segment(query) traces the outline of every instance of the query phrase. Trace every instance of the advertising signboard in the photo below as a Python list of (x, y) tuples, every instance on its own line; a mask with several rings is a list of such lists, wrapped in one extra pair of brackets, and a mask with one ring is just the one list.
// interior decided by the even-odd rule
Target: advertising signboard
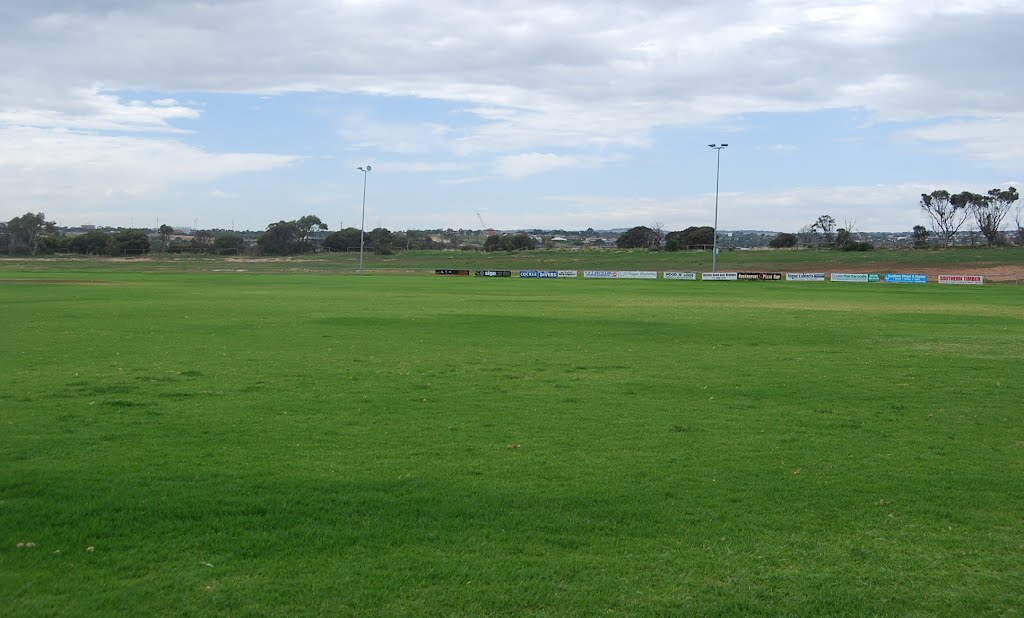
[(657, 271), (584, 271), (584, 278), (617, 279), (657, 279)]
[(665, 271), (663, 274), (663, 278), (667, 280), (676, 280), (697, 281), (697, 272), (685, 272)]
[(512, 275), (511, 271), (507, 270), (475, 270), (475, 276), (480, 277), (511, 277)]
[(881, 277), (877, 274), (859, 273), (831, 273), (830, 281), (837, 282), (879, 282)]
[(890, 273), (885, 275), (884, 280), (888, 283), (926, 284), (928, 280), (927, 275), (921, 274), (912, 274)]
[(938, 283), (943, 284), (966, 285), (984, 285), (984, 277), (979, 275), (938, 275)]
[(616, 278), (621, 279), (657, 279), (657, 271), (617, 271), (617, 275)]
[(574, 270), (558, 270), (557, 273), (558, 278), (574, 278), (572, 279), (578, 278), (578, 271)]
[(767, 281), (773, 281), (782, 280), (782, 273), (774, 272), (740, 272), (736, 274), (738, 280)]
[(458, 276), (468, 276), (472, 273), (467, 269), (435, 269), (435, 275)]
[(811, 281), (822, 282), (826, 281), (825, 272), (819, 273), (786, 273), (786, 281)]
[(706, 272), (701, 274), (701, 281), (734, 281), (738, 280), (738, 273), (734, 272), (714, 272), (712, 273)]
[(536, 270), (519, 270), (519, 278), (558, 278), (558, 271)]

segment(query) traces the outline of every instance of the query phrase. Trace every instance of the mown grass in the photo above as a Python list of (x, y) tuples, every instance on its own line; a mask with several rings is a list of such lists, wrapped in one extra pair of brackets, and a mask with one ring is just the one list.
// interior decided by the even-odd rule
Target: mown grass
[(55, 284), (0, 283), (0, 590), (3, 615), (183, 614), (502, 615), (1015, 615), (1024, 604), (1024, 423), (1020, 415), (1024, 296), (1018, 287), (963, 288), (771, 283), (713, 284), (653, 281), (547, 281), (215, 273), (112, 273), (4, 271), (4, 278), (63, 280)]

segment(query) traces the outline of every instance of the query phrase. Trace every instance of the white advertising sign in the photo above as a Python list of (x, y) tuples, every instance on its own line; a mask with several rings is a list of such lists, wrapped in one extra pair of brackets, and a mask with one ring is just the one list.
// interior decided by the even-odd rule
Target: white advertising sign
[(694, 272), (685, 272), (665, 271), (662, 278), (669, 280), (676, 280), (697, 281), (697, 274)]
[(578, 271), (574, 270), (557, 270), (557, 278), (578, 278)]
[(706, 281), (738, 281), (738, 272), (714, 272), (712, 273), (706, 272), (701, 274), (701, 280)]
[(786, 273), (786, 281), (811, 281), (824, 282), (826, 279), (825, 273)]
[(584, 278), (615, 279), (657, 279), (657, 271), (584, 271)]
[(939, 275), (938, 282), (941, 284), (972, 285), (984, 285), (984, 277), (979, 275)]
[(878, 274), (857, 273), (831, 273), (831, 281), (836, 282), (877, 282), (881, 279)]
[(657, 279), (657, 271), (617, 271), (617, 279)]

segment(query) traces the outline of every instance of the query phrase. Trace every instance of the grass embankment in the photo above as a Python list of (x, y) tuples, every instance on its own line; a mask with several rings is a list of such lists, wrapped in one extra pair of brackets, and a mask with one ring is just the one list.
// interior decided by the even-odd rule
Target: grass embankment
[(1023, 603), (1024, 422), (1020, 414), (1024, 307), (1019, 287), (960, 288), (809, 284), (711, 284), (653, 281), (550, 281), (233, 274), (17, 273), (7, 269), (5, 278), (87, 280), (93, 284), (0, 284), (0, 596), (4, 616), (126, 614), (571, 615), (730, 615), (1012, 615)]
[[(651, 270), (710, 271), (712, 266), (711, 252), (656, 252), (608, 249), (564, 250), (559, 249), (515, 252), (447, 251), (413, 251), (381, 256), (368, 253), (364, 256), (364, 268), (369, 271), (385, 273), (428, 273), (438, 268), (496, 269)], [(1024, 276), (1024, 247), (1001, 248), (962, 248), (927, 250), (879, 250), (868, 252), (844, 252), (820, 250), (786, 250), (722, 251), (718, 261), (718, 270), (811, 271), (886, 271), (911, 272), (944, 269), (963, 274), (995, 267), (1014, 267)], [(29, 271), (50, 272), (192, 272), (231, 271), (297, 273), (353, 273), (359, 269), (358, 253), (334, 253), (278, 258), (175, 255), (153, 254), (140, 258), (54, 257), (36, 259), (0, 258), (0, 273)]]

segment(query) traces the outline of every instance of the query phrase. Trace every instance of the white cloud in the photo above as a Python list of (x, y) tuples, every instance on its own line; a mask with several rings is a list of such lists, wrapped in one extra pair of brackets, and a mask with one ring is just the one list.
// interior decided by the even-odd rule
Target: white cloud
[[(497, 1), (482, 7), (454, 1), (369, 3), (305, 2), (300, 9), (283, 0), (253, 0), (182, 6), (176, 2), (132, 6), (130, 10), (112, 10), (69, 2), (65, 9), (19, 8), (3, 35), (13, 52), (6, 80), (26, 87), (1, 89), (0, 109), (61, 94), (58, 84), (106, 83), (108, 88), (279, 93), (294, 90), (333, 90), (460, 101), (487, 122), (466, 136), (427, 124), (398, 127), (413, 140), (379, 140), (366, 130), (360, 143), (422, 151), (436, 140), (452, 140), (461, 152), (536, 150), (553, 147), (644, 146), (654, 127), (687, 125), (754, 111), (799, 111), (839, 107), (868, 109), (884, 119), (916, 119), (969, 113), (986, 116), (1015, 110), (1024, 86), (1006, 76), (1006, 59), (1017, 56), (1013, 34), (1020, 31), (1024, 3), (1004, 1), (923, 3), (912, 0), (860, 1), (748, 0), (723, 3), (597, 2), (582, 4)], [(965, 81), (975, 88), (950, 88)]]
[(511, 178), (519, 178), (564, 169), (581, 169), (596, 168), (606, 163), (614, 161), (620, 161), (625, 158), (619, 155), (593, 156), (559, 155), (551, 153), (530, 152), (500, 157), (495, 162), (495, 170), (497, 174)]
[(984, 119), (956, 120), (942, 122), (905, 131), (904, 135), (914, 139), (944, 144), (949, 146), (973, 159), (990, 162), (1004, 169), (1019, 170), (1024, 164), (1024, 113), (1014, 113)]
[(25, 105), (0, 108), (0, 126), (14, 126), (85, 130), (119, 131), (178, 132), (183, 130), (172, 125), (172, 121), (199, 118), (199, 110), (180, 105), (172, 99), (164, 99), (150, 103), (138, 100), (124, 102), (117, 96), (103, 93), (97, 84), (87, 87), (71, 88), (63, 98), (34, 106)]
[(439, 180), (437, 184), (441, 185), (456, 186), (486, 181), (490, 178), (486, 176), (474, 176), (472, 177), (448, 178)]
[(796, 151), (797, 147), (791, 144), (774, 144), (756, 147), (755, 150), (777, 153), (786, 153)]
[[(663, 199), (625, 196), (621, 197), (574, 195), (560, 195), (544, 198), (547, 203), (530, 214), (529, 220), (539, 219), (537, 225), (543, 227), (550, 223), (551, 227), (582, 228), (592, 227), (609, 229), (639, 225), (652, 225), (656, 222), (677, 226), (670, 229), (679, 229), (691, 225), (703, 225), (711, 210), (705, 210), (701, 199)], [(683, 226), (682, 221), (693, 221)], [(551, 203), (557, 204), (557, 208), (551, 208)]]
[(386, 152), (410, 155), (415, 154), (423, 154), (443, 149), (447, 141), (454, 132), (452, 128), (443, 124), (430, 122), (418, 123), (385, 122), (362, 115), (347, 117), (339, 134), (355, 149), (373, 149)]
[(443, 162), (415, 161), (409, 162), (391, 161), (381, 165), (377, 165), (373, 168), (375, 172), (395, 173), (440, 173), (461, 172), (472, 169), (470, 165), (464, 162)]
[(292, 156), (245, 153), (214, 154), (171, 140), (132, 136), (107, 136), (29, 127), (0, 128), (0, 220), (5, 220), (29, 210), (43, 210), (52, 216), (62, 215), (74, 221), (73, 208), (112, 207), (125, 201), (153, 198), (176, 183), (209, 181), (232, 174), (266, 171), (290, 165), (299, 160)]
[(497, 172), (508, 177), (519, 178), (534, 174), (554, 171), (561, 168), (576, 167), (580, 162), (577, 157), (556, 155), (549, 153), (524, 153), (500, 158), (496, 163)]
[[(488, 171), (522, 180), (546, 170), (593, 168), (653, 145), (659, 129), (713, 124), (716, 131), (747, 113), (862, 109), (871, 121), (929, 123), (902, 133), (907, 139), (933, 143), (988, 166), (1006, 169), (1024, 164), (1024, 116), (1019, 112), (1024, 86), (1019, 67), (1019, 33), (1024, 27), (1024, 4), (1018, 0), (738, 0), (719, 2), (644, 0), (577, 3), (495, 0), (484, 5), (447, 0), (432, 3), (242, 0), (197, 3), (51, 0), (8, 4), (0, 27), (5, 59), (0, 84), (0, 184), (0, 203), (59, 202), (65, 195), (95, 199), (151, 195), (177, 183), (214, 180), (227, 173), (272, 170), (293, 163), (296, 157), (248, 153), (216, 154), (166, 138), (196, 128), (203, 108), (187, 101), (213, 91), (262, 95), (322, 91), (369, 94), (382, 108), (340, 113), (331, 126), (352, 148), (440, 159), (438, 163), (400, 163), (392, 171), (466, 173), (443, 183), (472, 182)], [(448, 101), (466, 117), (433, 118), (393, 109), (398, 96)], [(610, 200), (625, 212), (665, 220), (673, 204)], [(798, 191), (776, 194), (803, 204), (812, 200)], [(129, 92), (148, 92), (147, 100), (130, 100)], [(845, 191), (821, 189), (832, 200)]]

